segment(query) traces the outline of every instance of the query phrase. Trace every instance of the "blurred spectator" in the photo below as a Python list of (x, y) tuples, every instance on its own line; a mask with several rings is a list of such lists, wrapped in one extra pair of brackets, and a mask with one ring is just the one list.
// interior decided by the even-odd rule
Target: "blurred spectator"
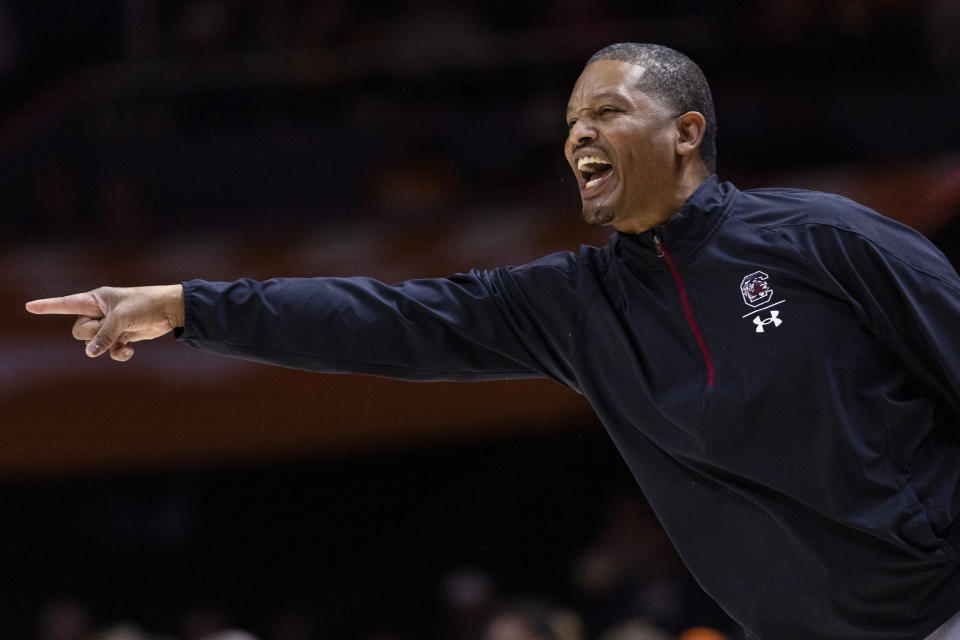
[(677, 633), (693, 624), (706, 624), (727, 628), (733, 624), (717, 605), (706, 595), (689, 574), (653, 512), (637, 491), (629, 490), (611, 501), (602, 525), (593, 543), (574, 560), (571, 579), (582, 597), (579, 608), (589, 629), (602, 629), (641, 618), (669, 633)]
[(684, 631), (678, 636), (677, 640), (729, 640), (727, 636), (714, 629), (705, 627), (694, 627)]
[(227, 630), (226, 618), (223, 612), (217, 609), (205, 607), (198, 607), (188, 611), (182, 618), (181, 627), (181, 640), (207, 640), (215, 634)]
[(480, 638), (483, 622), (489, 615), (494, 595), (493, 579), (486, 572), (474, 568), (464, 567), (452, 571), (443, 578), (439, 586), (439, 593), (442, 609), (442, 619), (440, 623), (440, 636), (448, 640), (476, 640)]
[(87, 640), (91, 631), (92, 617), (85, 605), (73, 599), (59, 599), (50, 602), (43, 607), (39, 614), (37, 636), (37, 640)]
[(161, 640), (155, 636), (148, 636), (138, 625), (131, 623), (121, 623), (112, 626), (104, 630), (99, 631), (92, 636), (89, 640)]
[(289, 608), (279, 613), (271, 626), (268, 636), (269, 640), (321, 640), (320, 623), (315, 615), (301, 609)]
[(607, 631), (600, 636), (598, 640), (672, 640), (672, 636), (658, 627), (647, 621), (640, 619), (636, 619), (619, 625)]
[(488, 622), (482, 640), (583, 640), (584, 630), (578, 617), (570, 611), (548, 606), (539, 602), (528, 601), (506, 605), (493, 614)]
[(230, 630), (223, 630), (204, 637), (200, 640), (257, 640), (253, 635), (241, 630), (232, 629)]
[(594, 543), (577, 558), (573, 567), (573, 582), (585, 598), (583, 611), (591, 627), (601, 628), (636, 617), (642, 617), (664, 626), (674, 626), (683, 608), (684, 588), (682, 583), (685, 571), (672, 545), (650, 509), (635, 491), (618, 496), (609, 506), (601, 529)]

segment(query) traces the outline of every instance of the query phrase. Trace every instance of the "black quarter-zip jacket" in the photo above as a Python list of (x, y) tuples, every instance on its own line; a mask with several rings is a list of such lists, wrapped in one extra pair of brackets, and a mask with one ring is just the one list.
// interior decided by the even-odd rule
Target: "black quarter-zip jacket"
[(524, 265), (389, 285), (367, 278), (314, 278), (214, 283), (197, 280), (184, 283), (186, 321), (179, 339), (201, 349), (257, 361), (323, 372), (356, 372), (414, 380), (469, 380), (548, 376), (584, 395), (591, 403), (690, 570), (704, 588), (752, 635), (765, 640), (920, 640), (960, 609), (960, 525), (960, 280), (943, 255), (917, 233), (843, 197), (788, 188), (741, 191), (711, 175), (665, 225), (637, 235), (615, 234), (607, 246), (557, 254)]

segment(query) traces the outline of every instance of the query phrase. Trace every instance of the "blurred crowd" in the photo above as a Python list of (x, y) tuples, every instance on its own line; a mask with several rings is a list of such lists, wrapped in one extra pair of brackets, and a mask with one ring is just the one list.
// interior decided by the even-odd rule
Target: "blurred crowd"
[[(319, 602), (314, 611), (306, 604), (279, 607), (260, 628), (241, 631), (234, 626), (245, 618), (245, 613), (206, 606), (188, 607), (178, 620), (155, 631), (134, 620), (101, 621), (79, 595), (53, 597), (37, 612), (35, 640), (264, 640), (410, 640), (432, 638), (439, 640), (742, 640), (737, 627), (702, 593), (687, 573), (646, 503), (633, 491), (618, 495), (607, 507), (605, 518), (590, 543), (570, 560), (568, 584), (560, 585), (551, 593), (516, 594), (504, 593), (492, 571), (470, 566), (448, 570), (436, 587), (436, 613), (413, 633), (382, 629), (370, 633), (368, 620), (359, 620), (350, 630), (332, 623)], [(362, 585), (363, 576), (356, 576), (357, 585)]]
[[(94, 629), (89, 614), (81, 605), (71, 601), (58, 601), (47, 606), (42, 613), (38, 638), (44, 640), (316, 640), (332, 636), (321, 636), (309, 616), (291, 615), (280, 617), (266, 636), (256, 636), (243, 630), (228, 628), (217, 611), (194, 611), (187, 615), (179, 635), (149, 632), (136, 623), (125, 621)], [(586, 640), (591, 637), (600, 640), (731, 640), (732, 636), (724, 634), (714, 628), (701, 626), (687, 628), (679, 634), (672, 634), (643, 618), (635, 618), (613, 626), (597, 636), (587, 635), (582, 622), (573, 611), (534, 601), (524, 601), (502, 605), (481, 624), (474, 626), (474, 633), (445, 636), (441, 638), (480, 640)], [(401, 636), (388, 632), (362, 636), (362, 640), (401, 640)], [(432, 636), (419, 634), (418, 639)]]
[(950, 0), (887, 0), (763, 2), (624, 2), (618, 0), (509, 4), (493, 1), (450, 4), (432, 0), (358, 3), (335, 0), (264, 2), (256, 0), (115, 0), (59, 5), (7, 0), (0, 7), (0, 83), (6, 122), (0, 125), (0, 235), (46, 239), (124, 238), (130, 243), (200, 231), (324, 228), (353, 224), (385, 225), (419, 237), (459, 216), (481, 215), (511, 207), (528, 215), (568, 208), (576, 195), (559, 151), (563, 133), (562, 111), (572, 82), (586, 57), (605, 44), (623, 39), (660, 41), (687, 52), (704, 66), (718, 100), (721, 175), (730, 176), (828, 163), (914, 162), (916, 158), (956, 153), (960, 124), (946, 118), (937, 136), (925, 135), (926, 114), (960, 103), (954, 76), (960, 65), (960, 12)]

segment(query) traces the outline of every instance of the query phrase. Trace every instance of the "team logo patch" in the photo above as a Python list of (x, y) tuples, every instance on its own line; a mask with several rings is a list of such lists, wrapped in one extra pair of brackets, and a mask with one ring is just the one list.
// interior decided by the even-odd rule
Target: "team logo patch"
[(774, 291), (767, 281), (769, 277), (767, 274), (761, 271), (756, 271), (744, 277), (741, 282), (740, 288), (744, 303), (751, 307), (758, 307), (767, 303), (773, 296)]
[[(768, 274), (762, 271), (756, 271), (743, 277), (740, 284), (740, 290), (743, 302), (752, 309), (741, 317), (745, 319), (750, 317), (755, 329), (755, 333), (764, 333), (771, 329), (780, 327), (785, 321), (780, 317), (781, 311), (771, 309), (785, 303), (786, 299), (774, 299), (774, 289), (770, 282)], [(769, 310), (769, 315), (763, 315)]]

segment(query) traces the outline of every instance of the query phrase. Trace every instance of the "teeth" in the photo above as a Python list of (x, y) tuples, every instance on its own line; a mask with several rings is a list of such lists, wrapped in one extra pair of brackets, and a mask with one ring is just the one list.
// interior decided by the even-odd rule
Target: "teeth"
[(585, 183), (585, 188), (590, 188), (596, 185), (601, 179), (600, 177), (591, 180)]
[(598, 157), (593, 156), (589, 156), (578, 159), (577, 164), (578, 170), (583, 170), (584, 166), (590, 164), (600, 164), (609, 165), (610, 163)]

